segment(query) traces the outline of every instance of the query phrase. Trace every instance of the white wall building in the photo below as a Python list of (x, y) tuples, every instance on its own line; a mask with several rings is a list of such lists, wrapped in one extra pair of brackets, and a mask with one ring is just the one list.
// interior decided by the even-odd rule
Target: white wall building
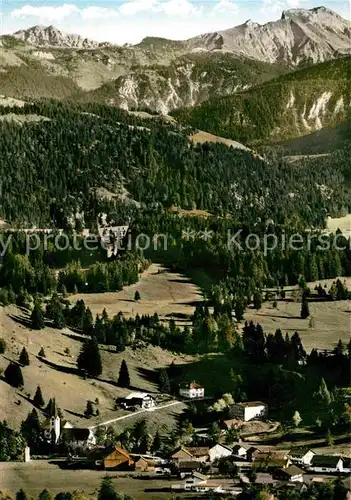
[(245, 421), (249, 421), (255, 419), (262, 419), (266, 417), (268, 412), (268, 406), (262, 402), (258, 401), (256, 402), (250, 402), (238, 403), (231, 405), (230, 410), (233, 417), (240, 420)]
[(184, 479), (183, 486), (186, 491), (192, 490), (196, 489), (197, 486), (207, 483), (208, 477), (205, 475), (198, 472), (193, 472), (192, 475)]
[(343, 461), (341, 457), (337, 456), (331, 456), (315, 455), (312, 459), (311, 465), (309, 467), (309, 471), (320, 473), (332, 473), (343, 472)]
[(316, 455), (315, 452), (309, 449), (292, 449), (289, 453), (290, 458), (294, 464), (305, 465), (310, 465), (313, 458)]
[(148, 393), (134, 392), (133, 392), (124, 398), (126, 407), (127, 406), (135, 406), (139, 407), (143, 409), (147, 409), (154, 408), (156, 405), (155, 397)]
[(180, 396), (185, 398), (192, 399), (203, 398), (205, 394), (205, 389), (194, 381), (192, 382), (183, 384), (180, 386), (179, 393)]
[(232, 455), (232, 451), (230, 447), (218, 443), (209, 449), (209, 453), (210, 461), (213, 462), (214, 460)]

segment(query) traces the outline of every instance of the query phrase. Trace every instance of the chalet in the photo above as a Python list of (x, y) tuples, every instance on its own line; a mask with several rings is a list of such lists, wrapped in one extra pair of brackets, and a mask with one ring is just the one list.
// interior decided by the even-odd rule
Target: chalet
[(189, 399), (196, 399), (203, 398), (205, 394), (205, 388), (193, 381), (189, 383), (184, 383), (180, 385), (179, 391), (179, 395), (182, 397)]
[(231, 405), (229, 410), (232, 417), (239, 420), (244, 421), (249, 421), (255, 419), (262, 419), (266, 417), (268, 413), (268, 406), (262, 402), (258, 401), (256, 402), (248, 402), (238, 403)]
[(186, 451), (191, 454), (193, 460), (196, 460), (201, 462), (205, 462), (209, 460), (209, 447), (185, 447)]
[(218, 443), (217, 443), (209, 449), (209, 458), (211, 462), (216, 461), (214, 460), (229, 456), (232, 454), (232, 449), (228, 446)]
[(291, 482), (303, 482), (303, 476), (306, 472), (294, 465), (292, 465), (284, 469), (280, 469), (276, 470), (273, 474), (273, 477), (280, 480)]
[(239, 444), (233, 446), (232, 451), (233, 456), (238, 457), (236, 458), (246, 459), (247, 457), (247, 448)]
[(129, 470), (134, 464), (134, 462), (127, 451), (123, 449), (118, 445), (113, 445), (109, 447), (101, 450), (94, 451), (93, 455), (95, 460), (95, 465), (101, 467), (106, 470)]
[(133, 392), (124, 398), (120, 398), (115, 402), (123, 408), (128, 410), (135, 409), (150, 409), (156, 407), (156, 402), (155, 397), (148, 393)]
[(196, 492), (196, 489), (199, 485), (206, 484), (208, 480), (208, 476), (205, 475), (199, 472), (193, 472), (190, 476), (186, 477), (183, 483), (184, 489), (184, 490), (188, 491), (195, 490)]
[(173, 462), (177, 463), (183, 461), (189, 461), (193, 459), (193, 455), (184, 447), (178, 447), (176, 450), (171, 453), (169, 457)]
[(149, 459), (147, 459), (141, 456), (134, 463), (134, 465), (135, 471), (142, 472), (154, 472), (156, 468), (155, 466), (155, 462)]
[(181, 478), (184, 478), (185, 476), (190, 474), (196, 471), (200, 471), (203, 466), (202, 462), (191, 460), (193, 461), (181, 461), (178, 465), (178, 470)]
[(281, 468), (285, 469), (292, 464), (291, 460), (283, 453), (271, 452), (260, 452), (262, 453), (255, 454), (254, 461), (255, 466), (258, 470), (262, 470), (267, 471), (276, 469)]
[(289, 458), (291, 459), (294, 464), (305, 465), (310, 465), (312, 460), (313, 456), (315, 456), (315, 452), (309, 449), (303, 448), (298, 448), (290, 450), (289, 454)]
[(343, 461), (341, 457), (337, 456), (318, 455), (314, 455), (312, 459), (311, 464), (309, 468), (310, 471), (322, 473), (324, 472), (329, 473), (334, 473), (343, 472)]

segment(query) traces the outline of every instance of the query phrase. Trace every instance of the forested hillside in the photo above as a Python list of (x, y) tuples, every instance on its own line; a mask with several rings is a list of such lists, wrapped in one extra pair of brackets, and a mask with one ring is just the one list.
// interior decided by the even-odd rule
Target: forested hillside
[(227, 97), (210, 99), (201, 105), (190, 109), (181, 109), (171, 113), (180, 121), (209, 132), (248, 143), (271, 143), (276, 141), (305, 135), (325, 127), (335, 125), (343, 121), (350, 114), (349, 83), (351, 72), (351, 60), (345, 58), (308, 67), (285, 75), (244, 92)]
[[(253, 223), (271, 218), (282, 224), (293, 214), (306, 225), (322, 225), (326, 213), (340, 213), (348, 208), (350, 201), (344, 179), (348, 176), (347, 151), (335, 153), (335, 157), (323, 159), (323, 167), (310, 168), (307, 161), (303, 166), (294, 167), (273, 155), (264, 161), (248, 152), (234, 150), (220, 144), (191, 146), (188, 139), (189, 131), (174, 125), (136, 118), (120, 110), (96, 105), (80, 106), (46, 102), (15, 109), (15, 113), (29, 113), (47, 117), (48, 121), (18, 125), (6, 122), (1, 122), (1, 187), (0, 216), (11, 222), (30, 226), (34, 224), (42, 227), (54, 224), (59, 225), (83, 210), (88, 226), (94, 219), (109, 201), (99, 201), (95, 195), (96, 188), (103, 187), (117, 194), (122, 191), (122, 185), (144, 207), (168, 208), (174, 205), (186, 209), (202, 209), (217, 215), (228, 215), (241, 222)], [(17, 195), (20, 191), (23, 195), (20, 202)], [(2, 108), (4, 116), (10, 111)]]

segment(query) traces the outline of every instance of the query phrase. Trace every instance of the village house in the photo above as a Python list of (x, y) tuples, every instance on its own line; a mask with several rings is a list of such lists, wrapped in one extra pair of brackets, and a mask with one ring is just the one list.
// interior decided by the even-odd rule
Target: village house
[(129, 470), (134, 464), (134, 462), (127, 451), (123, 449), (118, 445), (112, 445), (112, 446), (99, 450), (95, 450), (92, 455), (94, 457), (95, 465), (102, 468), (106, 470)]
[(202, 469), (203, 465), (201, 462), (192, 460), (193, 461), (183, 461), (179, 462), (178, 467), (179, 474), (181, 478), (183, 478), (192, 473), (196, 471), (200, 471)]
[(149, 459), (147, 459), (141, 456), (134, 463), (134, 465), (135, 471), (142, 472), (154, 472), (156, 468), (155, 466), (155, 462)]
[(243, 446), (239, 444), (238, 444), (234, 446), (233, 445), (232, 452), (233, 456), (238, 457), (236, 458), (246, 459), (247, 457), (247, 449)]
[(179, 395), (182, 397), (189, 399), (196, 399), (203, 398), (205, 394), (205, 388), (193, 381), (189, 383), (184, 383), (180, 385), (179, 391)]
[(318, 455), (314, 455), (312, 459), (311, 464), (309, 467), (309, 471), (317, 472), (322, 473), (326, 472), (327, 473), (334, 473), (343, 472), (343, 461), (341, 457), (337, 456)]
[(290, 450), (289, 454), (289, 458), (291, 459), (294, 464), (305, 465), (310, 465), (312, 460), (313, 456), (315, 456), (315, 452), (309, 449), (303, 448), (298, 448)]
[(182, 446), (180, 447), (179, 447), (170, 454), (169, 457), (173, 462), (177, 463), (181, 461), (189, 461), (193, 459), (193, 455), (184, 447)]
[(137, 409), (150, 409), (156, 407), (156, 401), (155, 397), (148, 393), (133, 392), (124, 398), (117, 399), (116, 403), (123, 408), (128, 410)]
[(208, 476), (205, 475), (199, 472), (193, 472), (190, 476), (186, 477), (183, 483), (184, 490), (188, 491), (195, 490), (196, 492), (196, 487), (200, 486), (198, 485), (206, 484), (208, 480)]
[(290, 482), (303, 482), (303, 476), (306, 472), (294, 465), (291, 465), (285, 469), (279, 469), (274, 472), (273, 475), (274, 478)]
[(217, 458), (218, 459), (232, 455), (232, 450), (229, 446), (218, 443), (217, 443), (209, 449), (209, 456), (210, 462), (214, 462)]
[(254, 461), (255, 467), (259, 470), (267, 471), (276, 469), (281, 468), (285, 469), (289, 467), (292, 463), (290, 459), (284, 453), (274, 452), (263, 452), (255, 454)]
[(185, 447), (186, 451), (191, 454), (193, 460), (196, 460), (202, 462), (207, 462), (209, 459), (209, 447)]
[(236, 403), (230, 406), (230, 414), (234, 419), (238, 419), (244, 421), (249, 421), (255, 419), (262, 419), (266, 417), (268, 413), (268, 406), (262, 402), (258, 401), (256, 402), (252, 402)]

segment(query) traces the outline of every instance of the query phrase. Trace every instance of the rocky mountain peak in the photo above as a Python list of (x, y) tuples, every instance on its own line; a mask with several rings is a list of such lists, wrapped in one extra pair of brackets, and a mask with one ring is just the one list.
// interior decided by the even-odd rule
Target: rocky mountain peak
[(18, 39), (35, 46), (42, 47), (73, 48), (94, 48), (99, 46), (98, 42), (83, 37), (79, 35), (66, 33), (61, 31), (52, 25), (48, 26), (37, 25), (27, 29), (15, 32), (13, 36)]

